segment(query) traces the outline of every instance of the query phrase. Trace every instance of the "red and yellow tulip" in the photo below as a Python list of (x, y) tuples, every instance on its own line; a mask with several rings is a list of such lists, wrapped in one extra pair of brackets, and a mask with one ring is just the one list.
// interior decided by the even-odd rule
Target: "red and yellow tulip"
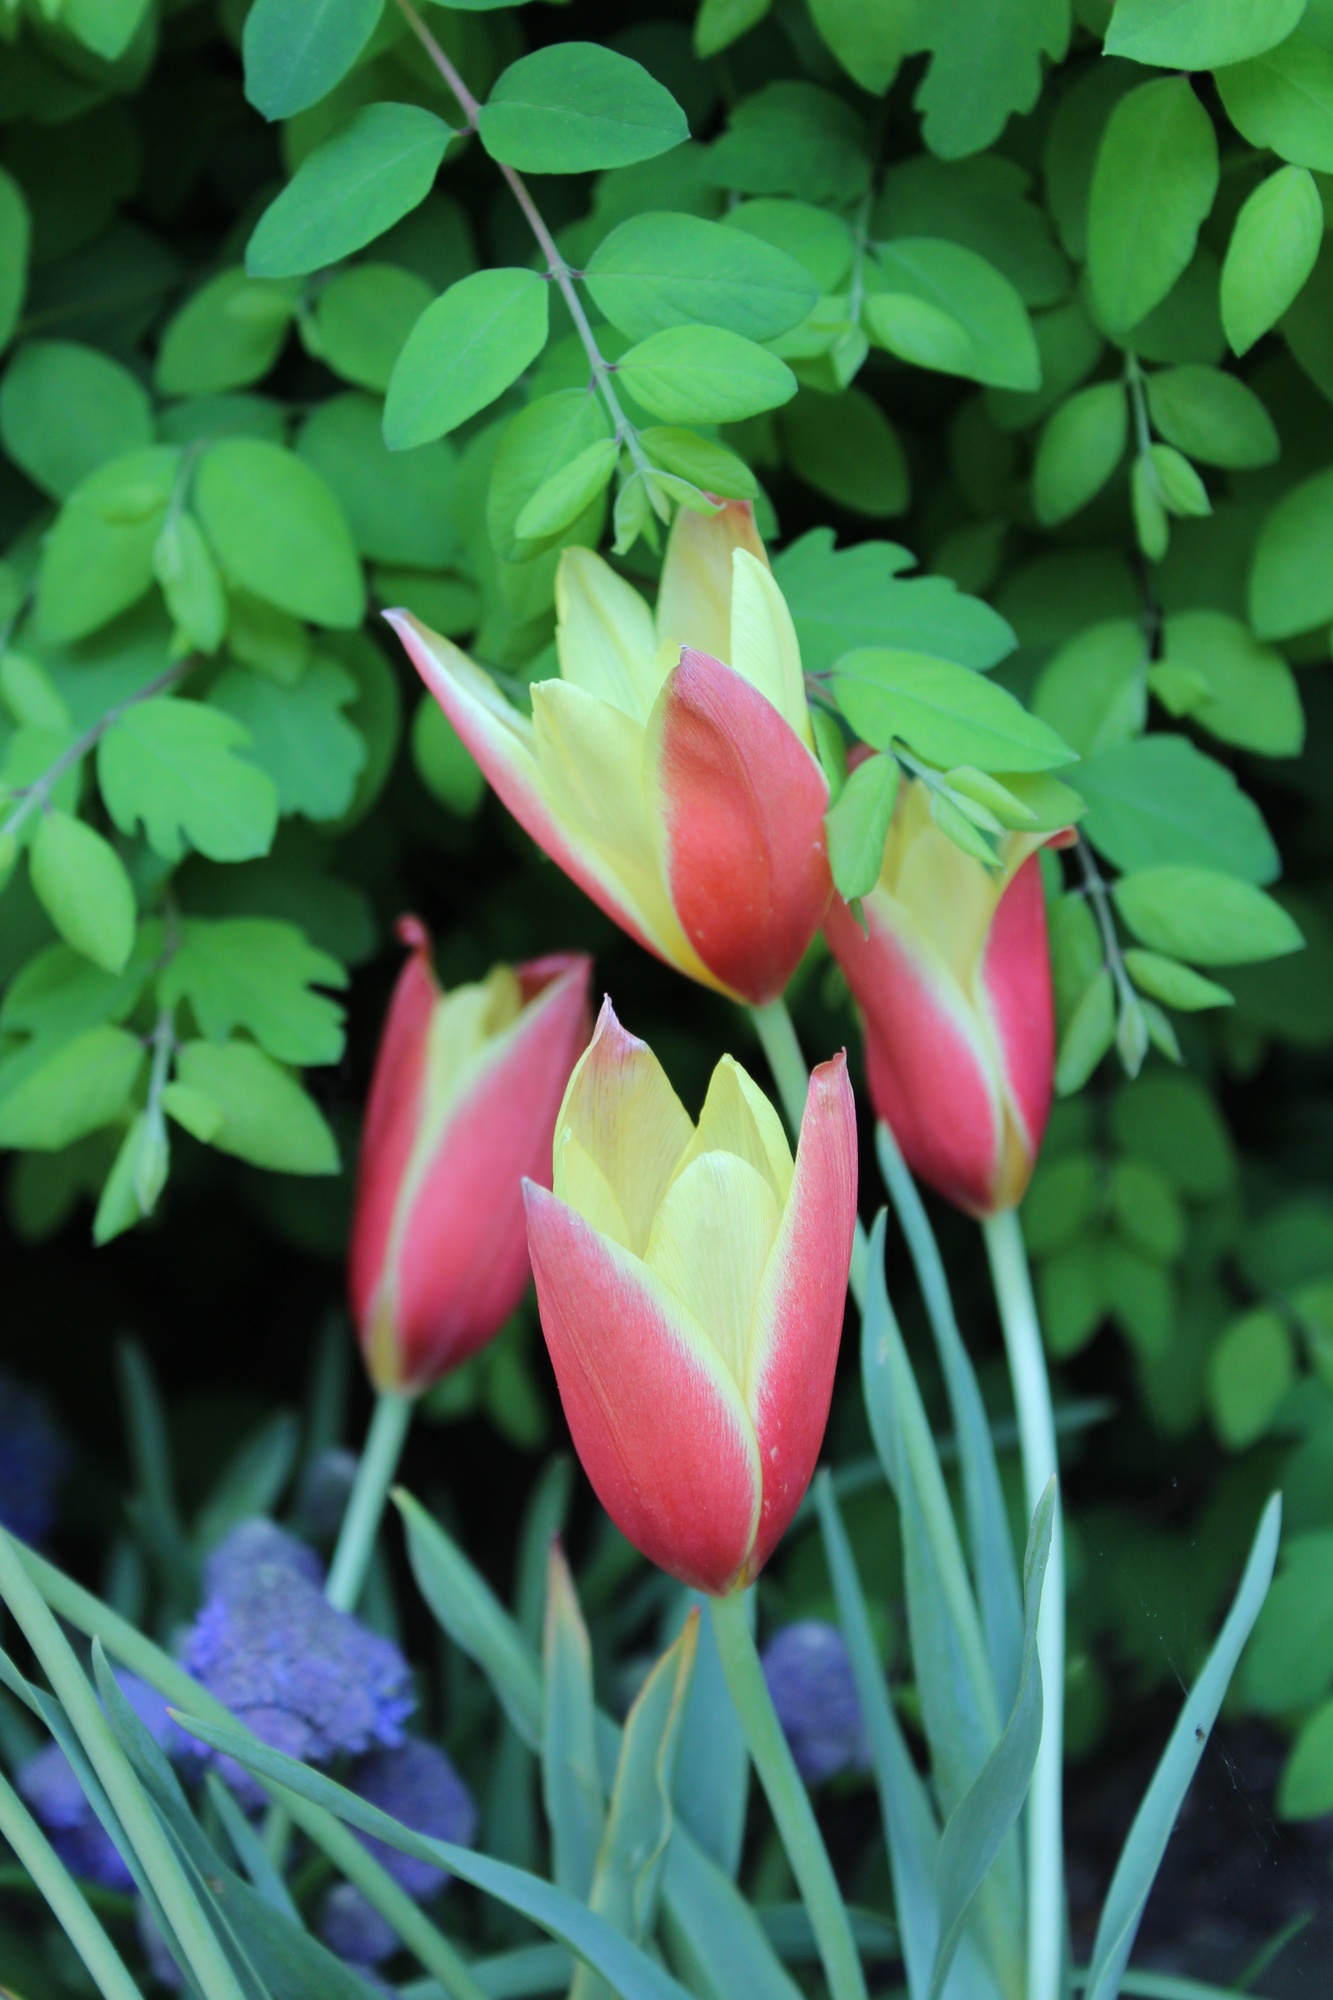
[(857, 1158), (854, 1107), (842, 1054), (813, 1073), (795, 1162), (774, 1109), (740, 1066), (727, 1056), (715, 1070), (697, 1128), (681, 1105), (651, 1049), (622, 1029), (608, 1003), (569, 1084), (556, 1129), (552, 1191), (528, 1184), (528, 1234), (542, 1322), (574, 1443), (602, 1504), (627, 1537), (656, 1564), (689, 1585), (719, 1595), (756, 1577), (784, 1532), (812, 1477), (826, 1422), (842, 1323), (856, 1209)]
[(490, 1340), (518, 1304), (529, 1274), (522, 1195), (524, 1178), (547, 1176), (556, 1117), (573, 1065), (588, 1041), (590, 960), (566, 954), (494, 969), (484, 981), (444, 992), (434, 975), (426, 929), (409, 917), (398, 928), (412, 950), (395, 989), (383, 1031), (367, 1105), (349, 1260), (350, 1303), (368, 1369), (377, 1389), (411, 1393), (424, 1388)]
[(863, 1013), (868, 1084), (877, 1115), (888, 1123), (912, 1171), (968, 1211), (983, 1216), (1018, 1204), (1030, 1176), (1050, 1112), (1054, 1059), (1053, 1001), (1043, 888), (1036, 851), (1047, 835), (1007, 834), (994, 871), (962, 851), (931, 819), (927, 786), (905, 777), (899, 791), (878, 883), (862, 901), (869, 934), (836, 896), (824, 932)]
[(696, 980), (754, 1004), (778, 998), (822, 921), (832, 892), (822, 827), (829, 789), (816, 757), (795, 629), (756, 532), (749, 503), (731, 502), (710, 518), (681, 510), (670, 533), (655, 619), (641, 595), (596, 554), (579, 547), (563, 551), (556, 583), (559, 678), (533, 684), (531, 718), (512, 707), (486, 672), (404, 611), (388, 613), (418, 671), (507, 808), (546, 852), (622, 927), (657, 955)]

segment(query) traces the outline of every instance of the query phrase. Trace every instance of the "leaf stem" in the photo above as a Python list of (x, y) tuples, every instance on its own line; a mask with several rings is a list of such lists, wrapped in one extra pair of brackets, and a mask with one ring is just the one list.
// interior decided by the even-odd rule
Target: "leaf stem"
[(849, 1919), (810, 1801), (775, 1711), (745, 1613), (743, 1594), (710, 1599), (710, 1611), (724, 1674), (753, 1761), (807, 1909), (833, 2000), (866, 2000), (866, 1986)]
[[(626, 447), (636, 470), (648, 478), (653, 469), (639, 440), (637, 431), (625, 412), (611, 381), (612, 369), (600, 349), (574, 282), (574, 276), (520, 174), (506, 163), (495, 162), (531, 230), (546, 261), (548, 272), (560, 291), (586, 353), (596, 383), (613, 424), (616, 439)], [(478, 131), (480, 104), (443, 48), (431, 33), (410, 0), (396, 0), (401, 13), (460, 106), (469, 130)]]
[[(1126, 1016), (1141, 1014), (1141, 1004), (1128, 973), (1111, 912), (1108, 887), (1099, 869), (1087, 840), (1080, 833), (1075, 844), (1086, 897), (1092, 905), (1104, 944), (1106, 969), (1110, 972), (1115, 985), (1122, 1025)], [(1137, 1075), (1142, 1062), (1141, 1053), (1137, 1062), (1132, 1062), (1128, 1052), (1131, 1046), (1129, 1039), (1122, 1034), (1120, 1041), (1122, 1060), (1130, 1077)]]
[(17, 789), (20, 804), (0, 826), (0, 837), (15, 835), (34, 812), (45, 809), (56, 784), (66, 771), (82, 759), (126, 712), (165, 691), (181, 679), (195, 662), (190, 658), (176, 663), (136, 692), (114, 705), (78, 736), (35, 781)]
[(384, 1390), (378, 1396), (330, 1567), (325, 1592), (328, 1602), (340, 1611), (354, 1611), (359, 1600), (390, 1487), (394, 1480), (415, 1405), (414, 1397)]
[(1065, 1667), (1065, 1572), (1057, 1442), (1048, 1372), (1024, 1245), (1016, 1212), (1009, 1209), (988, 1218), (982, 1226), (1003, 1330), (1017, 1414), (1027, 1511), (1034, 1514), (1052, 1477), (1057, 1481), (1049, 1560), (1038, 1625), (1038, 1649), (1044, 1700), (1043, 1728), (1029, 1795), (1027, 1818), (1028, 1876), (1028, 1975), (1025, 2000), (1060, 2000), (1065, 1916), (1063, 1869), (1063, 1722)]

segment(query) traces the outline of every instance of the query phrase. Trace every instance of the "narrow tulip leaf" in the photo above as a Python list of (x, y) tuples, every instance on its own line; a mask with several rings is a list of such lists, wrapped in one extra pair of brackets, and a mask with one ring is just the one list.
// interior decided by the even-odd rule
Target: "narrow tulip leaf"
[(394, 364), (385, 403), (384, 436), (391, 451), (431, 443), (491, 404), (529, 365), (545, 347), (549, 326), (549, 287), (535, 271), (502, 267), (476, 272), (454, 284), (419, 316)]
[(701, 2000), (732, 2000), (743, 1994), (750, 2000), (801, 2000), (801, 1990), (783, 1968), (753, 1908), (727, 1874), (677, 1825), (667, 1853), (662, 1922), (673, 1963)]
[(1073, 762), (1075, 754), (1049, 726), (1029, 713), (1004, 689), (946, 659), (881, 647), (865, 647), (843, 654), (834, 667), (832, 686), (842, 712), (861, 737), (882, 751), (899, 739), (928, 761), (941, 766), (971, 765), (983, 771), (1014, 772), (1045, 770)]
[(877, 754), (864, 760), (849, 776), (825, 819), (830, 869), (839, 894), (848, 901), (867, 895), (878, 881), (900, 776), (899, 764), (891, 754)]
[(1268, 1593), (1276, 1559), (1281, 1524), (1282, 1496), (1274, 1493), (1264, 1509), (1237, 1594), (1216, 1643), (1187, 1698), (1122, 1851), (1102, 1913), (1085, 1988), (1087, 2000), (1116, 2000), (1151, 1887), (1238, 1661)]
[[(700, 1624), (697, 1656), (677, 1758), (674, 1801), (678, 1817), (719, 1868), (734, 1881), (739, 1868), (744, 1838), (749, 1787), (750, 1760), (740, 1723), (726, 1683), (710, 1618)], [(704, 1609), (707, 1603), (700, 1593), (681, 1591), (681, 1605), (684, 1616), (692, 1608)], [(753, 1609), (753, 1596), (745, 1601)]]
[(601, 242), (587, 266), (587, 285), (601, 312), (631, 340), (639, 340), (670, 325), (696, 323), (724, 327), (754, 341), (771, 339), (801, 322), (817, 303), (818, 289), (804, 267), (781, 249), (757, 236), (697, 216), (675, 213), (645, 213), (627, 219)]
[(590, 1646), (571, 1575), (558, 1542), (552, 1542), (549, 1559), (544, 1654), (544, 1722), (542, 1756), (542, 1793), (552, 1841), (553, 1877), (558, 1887), (581, 1901), (588, 1902), (605, 1825), (605, 1809), (596, 1744), (596, 1721)]
[(666, 152), (690, 138), (686, 116), (669, 91), (636, 61), (594, 42), (557, 42), (515, 61), (500, 75), (479, 115), (478, 129), (483, 145), (494, 159), (527, 173), (576, 173), (625, 166)]
[(1025, 1618), (1020, 1676), (1006, 1727), (989, 1759), (944, 1826), (938, 1861), (941, 1939), (931, 1986), (931, 2000), (940, 2000), (975, 1897), (994, 1863), (1027, 1795), (1042, 1734), (1043, 1708), (1041, 1673), (1037, 1650), (1037, 1623), (1055, 1516), (1056, 1482), (1052, 1477), (1033, 1516), (1024, 1565)]
[(262, 215), (247, 247), (246, 266), (251, 276), (275, 278), (304, 275), (339, 260), (366, 246), (421, 203), (430, 190), (453, 131), (429, 110), (411, 104), (381, 103), (366, 106), (332, 138), (305, 156), (289, 184)]

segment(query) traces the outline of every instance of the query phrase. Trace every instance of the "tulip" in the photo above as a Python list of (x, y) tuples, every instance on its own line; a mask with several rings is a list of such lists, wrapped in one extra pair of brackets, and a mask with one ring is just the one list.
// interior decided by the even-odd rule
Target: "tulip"
[(1036, 849), (1048, 836), (1008, 834), (994, 871), (965, 853), (933, 823), (925, 784), (902, 780), (878, 881), (862, 903), (867, 930), (836, 896), (824, 932), (864, 1017), (867, 1077), (874, 1110), (890, 1127), (912, 1171), (964, 1209), (982, 1217), (1017, 1205), (1026, 1187), (1049, 1115), (1054, 1065), (1053, 1002), (1043, 889)]
[(709, 517), (679, 512), (668, 542), (655, 620), (641, 596), (597, 555), (579, 546), (563, 550), (555, 586), (560, 677), (533, 684), (531, 718), (511, 707), (487, 673), (404, 611), (387, 613), (423, 679), (507, 808), (541, 846), (615, 921), (660, 958), (708, 986), (758, 1005), (778, 998), (824, 918), (831, 892), (823, 825), (829, 790), (816, 756), (795, 629), (756, 532), (749, 503), (731, 502)]
[(369, 1371), (378, 1390), (416, 1393), (479, 1348), (496, 1333), (521, 1299), (529, 1273), (522, 1209), (522, 1179), (546, 1173), (558, 1109), (574, 1062), (588, 1040), (590, 960), (580, 955), (551, 956), (514, 967), (496, 966), (484, 981), (445, 993), (434, 978), (426, 929), (409, 917), (398, 932), (413, 949), (391, 999), (368, 1099), (349, 1261), (350, 1304)]
[(855, 1112), (843, 1054), (815, 1070), (811, 1080), (795, 1163), (775, 1110), (739, 1065), (726, 1056), (714, 1073), (696, 1129), (649, 1048), (623, 1030), (607, 1002), (588, 1050), (575, 1069), (557, 1122), (552, 1191), (527, 1185), (528, 1233), (541, 1319), (575, 1447), (607, 1512), (630, 1540), (656, 1564), (693, 1588), (720, 1595), (755, 1578), (787, 1527), (812, 1475), (826, 1423), (841, 1329), (856, 1210)]

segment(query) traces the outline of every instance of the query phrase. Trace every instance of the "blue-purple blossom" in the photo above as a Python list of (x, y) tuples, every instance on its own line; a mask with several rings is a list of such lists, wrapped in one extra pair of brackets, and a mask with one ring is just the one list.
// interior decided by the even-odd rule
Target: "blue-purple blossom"
[[(322, 1764), (341, 1753), (356, 1755), (403, 1741), (403, 1725), (415, 1706), (409, 1668), (396, 1644), (371, 1632), (352, 1615), (334, 1609), (298, 1564), (262, 1557), (252, 1565), (223, 1563), (223, 1588), (208, 1596), (188, 1637), (183, 1663), (202, 1685), (270, 1746), (307, 1763)], [(255, 1779), (224, 1757), (219, 1767), (243, 1803), (258, 1805), (265, 1795)]]
[(868, 1762), (868, 1746), (850, 1660), (840, 1630), (824, 1621), (802, 1620), (785, 1627), (769, 1643), (762, 1654), (764, 1672), (773, 1703), (802, 1777), (813, 1785), (848, 1769), (864, 1769)]
[[(63, 1749), (53, 1740), (28, 1759), (16, 1774), (16, 1787), (49, 1837), (57, 1854), (74, 1875), (107, 1888), (126, 1891), (134, 1885), (130, 1871), (97, 1817)], [(128, 1703), (162, 1748), (176, 1742), (178, 1734), (168, 1715), (166, 1699), (133, 1674), (119, 1669), (115, 1678)]]
[(4, 1372), (0, 1372), (0, 1525), (29, 1543), (39, 1541), (54, 1525), (56, 1492), (69, 1467), (70, 1453), (67, 1440), (57, 1424), (44, 1397)]
[(271, 1565), (299, 1576), (319, 1588), (323, 1587), (325, 1571), (317, 1552), (263, 1516), (240, 1521), (211, 1552), (204, 1564), (204, 1585), (206, 1596), (231, 1595), (247, 1586), (255, 1571)]
[(348, 1882), (340, 1882), (330, 1889), (320, 1905), (317, 1927), (321, 1940), (338, 1957), (360, 1968), (378, 1965), (391, 1956), (399, 1947), (398, 1935), (358, 1888)]
[[(477, 1812), (472, 1795), (444, 1752), (433, 1744), (413, 1737), (394, 1749), (378, 1751), (359, 1759), (348, 1775), (349, 1786), (366, 1800), (413, 1831), (461, 1846), (470, 1846), (476, 1834)], [(426, 1861), (401, 1852), (374, 1837), (360, 1832), (357, 1836), (399, 1885), (417, 1901), (425, 1901), (451, 1879), (447, 1872)]]

